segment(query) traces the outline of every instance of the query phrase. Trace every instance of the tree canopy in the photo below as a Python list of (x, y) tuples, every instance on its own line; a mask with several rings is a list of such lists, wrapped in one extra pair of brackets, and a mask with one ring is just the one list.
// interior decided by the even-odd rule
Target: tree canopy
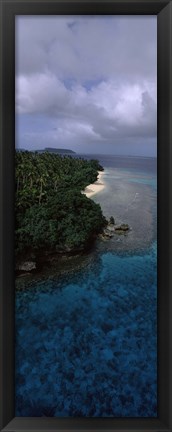
[(31, 152), (16, 152), (16, 202), (16, 250), (18, 255), (28, 251), (34, 251), (49, 250), (59, 252), (65, 252), (83, 249), (88, 246), (107, 223), (102, 213), (100, 206), (80, 192), (88, 185), (96, 181), (98, 175), (98, 171), (103, 169), (97, 160), (93, 160), (89, 161), (81, 158), (74, 158), (70, 156), (60, 156), (56, 154)]

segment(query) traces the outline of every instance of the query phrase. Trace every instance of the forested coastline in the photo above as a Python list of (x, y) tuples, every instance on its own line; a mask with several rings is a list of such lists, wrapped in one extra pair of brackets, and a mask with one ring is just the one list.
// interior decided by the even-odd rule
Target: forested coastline
[(15, 185), (16, 189), (15, 206), (16, 223), (15, 224), (15, 247), (17, 260), (35, 256), (41, 253), (46, 253), (67, 254), (85, 250), (92, 244), (97, 234), (106, 226), (107, 222), (101, 211), (101, 207), (93, 201), (81, 193), (88, 185), (95, 182), (98, 176), (98, 171), (103, 171), (103, 168), (97, 160), (87, 160), (80, 158), (73, 158), (70, 156), (62, 156), (46, 152), (42, 153), (24, 151), (15, 153)]

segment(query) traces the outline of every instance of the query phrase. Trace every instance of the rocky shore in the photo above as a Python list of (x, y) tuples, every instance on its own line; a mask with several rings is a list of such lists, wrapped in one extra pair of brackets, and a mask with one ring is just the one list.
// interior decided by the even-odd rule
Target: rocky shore
[(118, 224), (109, 222), (106, 228), (105, 227), (103, 231), (100, 235), (99, 233), (99, 238), (102, 240), (107, 240), (111, 238), (115, 235), (126, 235), (131, 229), (128, 224), (124, 223)]
[[(59, 268), (66, 268), (66, 264), (69, 271), (72, 267), (72, 263), (76, 266), (75, 260), (78, 259), (80, 263), (86, 260), (81, 257), (89, 254), (89, 250), (85, 251), (81, 249), (73, 250), (68, 249), (64, 252), (60, 253), (51, 253), (47, 251), (42, 251), (42, 254), (35, 255), (31, 254), (23, 259), (16, 261), (16, 276), (18, 277), (25, 276), (31, 274), (35, 274), (41, 270), (45, 265), (50, 268), (56, 266)], [(117, 224), (112, 216), (106, 226), (103, 230), (97, 237), (99, 240), (106, 241), (112, 239), (116, 235), (127, 235), (131, 229), (128, 224), (125, 223)], [(92, 249), (91, 245), (89, 249)], [(70, 261), (70, 265), (68, 265)]]

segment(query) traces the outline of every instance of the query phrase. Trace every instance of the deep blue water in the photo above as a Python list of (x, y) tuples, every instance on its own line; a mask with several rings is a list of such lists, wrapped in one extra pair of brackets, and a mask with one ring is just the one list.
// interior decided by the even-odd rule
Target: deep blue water
[(156, 222), (156, 161), (152, 159), (147, 166), (147, 160), (138, 162), (128, 161), (121, 162), (121, 167), (111, 163), (108, 168), (106, 157), (105, 181), (107, 188), (94, 197), (95, 201), (101, 203), (102, 209), (117, 215), (118, 219), (123, 215), (123, 220), (132, 224), (132, 231), (128, 236), (97, 245), (88, 265), (80, 271), (56, 278), (35, 282), (24, 291), (16, 293), (16, 416), (50, 416), (67, 417), (71, 416), (106, 417), (157, 417), (157, 265)]
[(73, 155), (73, 157), (79, 157), (89, 159), (98, 159), (104, 168), (117, 168), (130, 170), (147, 173), (152, 173), (156, 176), (157, 170), (157, 159), (153, 157), (141, 157), (119, 156), (109, 155), (95, 154), (97, 155), (91, 154), (79, 154), (81, 155), (75, 154), (77, 155)]

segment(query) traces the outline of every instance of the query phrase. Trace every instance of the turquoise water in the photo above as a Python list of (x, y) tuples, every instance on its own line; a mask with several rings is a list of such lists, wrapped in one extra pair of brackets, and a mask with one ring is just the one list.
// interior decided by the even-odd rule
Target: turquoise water
[[(156, 188), (157, 188), (157, 180), (154, 178), (147, 179), (145, 178), (141, 178), (140, 180), (139, 178), (139, 183), (142, 184), (148, 185), (153, 187)], [(130, 180), (128, 181), (138, 183), (138, 179), (136, 178), (130, 178)]]
[[(98, 244), (92, 254), (92, 258), (85, 268), (77, 272), (56, 278), (35, 282), (25, 290), (16, 294), (16, 416), (48, 416), (67, 417), (71, 416), (106, 417), (157, 417), (157, 255), (156, 232), (153, 228), (156, 221), (156, 192), (154, 178), (151, 183), (147, 173), (139, 177), (138, 172), (134, 175), (128, 170), (115, 172), (110, 169), (105, 172), (106, 189), (93, 198), (99, 203), (114, 214), (114, 206), (118, 214), (125, 213), (125, 222), (132, 221), (132, 231), (128, 236), (105, 243)], [(138, 212), (144, 212), (144, 221), (138, 241), (136, 239)], [(132, 201), (137, 192), (139, 199)], [(145, 232), (149, 233), (145, 241)], [(117, 199), (112, 199), (112, 192)], [(113, 178), (118, 174), (118, 180)]]

